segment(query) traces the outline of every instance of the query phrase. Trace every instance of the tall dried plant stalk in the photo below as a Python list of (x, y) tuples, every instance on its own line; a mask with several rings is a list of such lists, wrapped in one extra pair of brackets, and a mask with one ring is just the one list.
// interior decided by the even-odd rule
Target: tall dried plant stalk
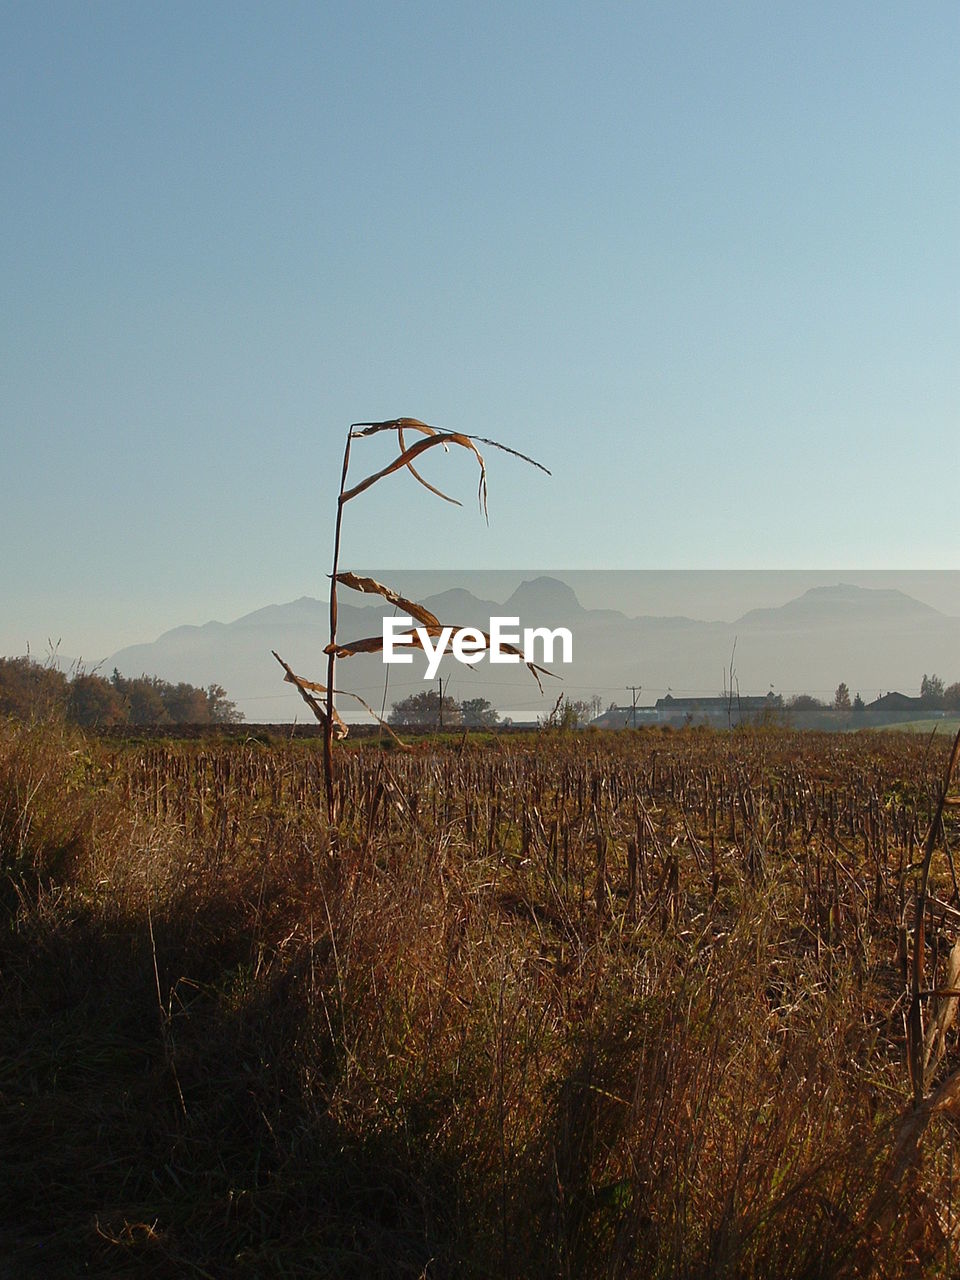
[[(444, 500), (458, 505), (462, 504), (424, 479), (413, 464), (427, 451), (438, 446), (448, 453), (450, 445), (460, 447), (475, 456), (479, 468), (478, 498), (483, 515), (487, 518), (487, 485), (485, 461), (476, 444), (488, 445), (522, 460), (549, 474), (549, 470), (534, 459), (494, 440), (440, 429), (413, 418), (397, 418), (390, 421), (351, 423), (345, 443), (335, 525), (329, 608), (329, 642), (327, 646), (327, 681), (323, 687), (297, 677), (279, 655), (274, 654), (286, 671), (285, 679), (295, 684), (324, 727), (324, 774), (329, 818), (333, 821), (336, 815), (333, 748), (335, 736), (343, 736), (345, 727), (334, 709), (336, 659), (357, 653), (377, 651), (378, 637), (343, 647), (337, 644), (338, 605), (338, 583), (359, 591), (378, 594), (405, 609), (433, 634), (442, 625), (430, 612), (374, 580), (340, 572), (343, 515), (346, 504), (392, 473), (405, 469), (426, 489)], [(391, 463), (348, 488), (347, 482), (353, 441), (391, 431), (396, 434), (399, 453)], [(419, 433), (423, 438), (408, 447), (405, 432)], [(545, 669), (528, 662), (528, 666), (535, 678)], [(312, 691), (325, 693), (325, 707), (312, 696)]]

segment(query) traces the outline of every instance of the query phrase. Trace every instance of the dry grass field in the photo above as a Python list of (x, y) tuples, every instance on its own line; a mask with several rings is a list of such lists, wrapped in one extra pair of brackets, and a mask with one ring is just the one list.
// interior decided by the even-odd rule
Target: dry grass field
[(479, 743), (418, 741), (409, 754), (361, 743), (338, 754), (336, 824), (331, 826), (316, 743), (105, 743), (51, 724), (0, 727), (0, 1275), (174, 1277), (886, 1277), (955, 1275), (958, 1254), (957, 1147), (950, 1073), (959, 1067), (946, 962), (960, 921), (948, 855), (937, 847), (923, 919), (927, 1074), (911, 1084), (907, 1053), (913, 939), (909, 927), (926, 837), (942, 789), (949, 743), (901, 734), (826, 736), (770, 731), (534, 735)]

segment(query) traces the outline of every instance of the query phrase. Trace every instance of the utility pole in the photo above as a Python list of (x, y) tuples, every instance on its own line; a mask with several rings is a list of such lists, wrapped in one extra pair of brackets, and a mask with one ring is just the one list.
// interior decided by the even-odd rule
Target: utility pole
[(636, 714), (638, 698), (643, 686), (626, 686), (627, 691), (631, 691), (633, 699), (632, 704), (632, 727), (636, 729)]
[(438, 676), (439, 690), (439, 710), (438, 714), (439, 722), (439, 728), (442, 732), (443, 724), (443, 678)]

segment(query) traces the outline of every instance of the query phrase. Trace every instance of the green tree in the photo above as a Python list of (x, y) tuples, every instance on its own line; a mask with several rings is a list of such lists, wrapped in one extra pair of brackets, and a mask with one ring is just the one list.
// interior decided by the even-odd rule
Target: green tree
[(149, 677), (144, 674), (134, 679), (124, 678), (115, 668), (111, 680), (112, 685), (125, 700), (129, 723), (138, 725), (170, 723), (170, 717), (164, 704), (163, 691), (165, 682), (156, 677)]
[(841, 682), (838, 687), (834, 696), (833, 705), (834, 709), (841, 711), (849, 711), (851, 708), (851, 700), (848, 686), (845, 682)]
[(28, 656), (12, 658), (0, 658), (0, 714), (23, 720), (43, 718), (64, 709), (67, 698), (67, 681), (65, 675), (53, 666), (36, 662)]
[(211, 684), (205, 689), (183, 682), (175, 684), (154, 676), (142, 675), (134, 679), (123, 677), (115, 668), (110, 684), (125, 701), (130, 724), (222, 724), (237, 723), (243, 720), (243, 715), (219, 684)]
[(491, 728), (497, 725), (499, 721), (499, 715), (495, 708), (485, 699), (480, 697), (462, 701), (460, 705), (462, 720), (464, 727)]
[(960, 711), (960, 683), (953, 683), (944, 690), (944, 708), (954, 711)]
[(96, 674), (79, 674), (70, 682), (66, 705), (67, 718), (73, 723), (85, 727), (112, 726), (126, 723), (127, 709), (124, 698), (107, 679)]
[(206, 691), (186, 683), (179, 683), (175, 685), (167, 684), (160, 689), (161, 698), (167, 715), (172, 722), (183, 724), (210, 724), (210, 709)]
[(823, 710), (825, 706), (823, 702), (810, 695), (802, 694), (792, 696), (788, 703), (788, 707), (792, 710), (802, 712)]
[[(438, 727), (441, 723), (441, 708), (439, 692), (431, 689), (408, 697), (394, 704), (387, 718), (390, 725), (408, 725)], [(444, 695), (442, 710), (442, 724), (444, 728), (458, 726), (462, 723), (461, 706), (452, 698)]]
[(602, 701), (598, 694), (589, 699), (585, 700), (575, 700), (566, 695), (558, 703), (551, 714), (541, 723), (546, 727), (552, 727), (566, 730), (583, 728), (599, 715), (602, 705)]
[(220, 684), (210, 684), (206, 690), (206, 695), (210, 723), (219, 724), (230, 724), (239, 723), (244, 720), (244, 714), (238, 710), (236, 703), (228, 698), (225, 690)]
[(941, 708), (944, 703), (944, 681), (936, 675), (928, 676), (924, 674), (921, 684), (920, 695), (922, 705), (927, 708)]

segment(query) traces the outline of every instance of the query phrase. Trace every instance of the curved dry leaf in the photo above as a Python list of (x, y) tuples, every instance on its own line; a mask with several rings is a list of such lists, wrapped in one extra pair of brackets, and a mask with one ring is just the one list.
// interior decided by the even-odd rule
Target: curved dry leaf
[[(437, 496), (450, 503), (459, 506), (463, 506), (459, 500), (443, 492), (426, 480), (415, 468), (412, 463), (407, 463), (408, 469), (413, 477), (424, 487)], [(403, 427), (398, 426), (397, 433), (399, 446), (403, 452), (406, 448)], [(415, 428), (431, 434), (436, 434), (435, 429), (428, 427), (424, 424), (412, 423)]]
[[(373, 423), (356, 423), (351, 425), (351, 433), (356, 437), (369, 436), (387, 430), (409, 429), (418, 430), (426, 434), (439, 434), (441, 430), (416, 419), (408, 418), (398, 418), (393, 420)], [(485, 444), (512, 455), (534, 466), (548, 474), (553, 474), (545, 466), (534, 459), (496, 440), (467, 433), (466, 438)]]
[(341, 493), (339, 500), (342, 504), (361, 494), (381, 479), (402, 468), (407, 468), (412, 461), (431, 448), (440, 445), (445, 448), (450, 444), (455, 444), (473, 453), (477, 460), (480, 468), (479, 499), (483, 513), (487, 515), (485, 463), (482, 456), (469, 437), (456, 433), (436, 433), (423, 439), (406, 449), (392, 462), (377, 472), (367, 477), (352, 488)]
[[(294, 684), (321, 724), (327, 725), (326, 712), (311, 695), (311, 692), (326, 694), (327, 687), (316, 682), (307, 680), (296, 675), (285, 661), (274, 651), (270, 651), (285, 670), (284, 681)], [(390, 725), (379, 716), (360, 695), (349, 691), (333, 690), (337, 696), (348, 696), (359, 702), (369, 714), (373, 716), (404, 751), (413, 749), (398, 737)], [(334, 708), (334, 733), (337, 740), (347, 736), (348, 728)]]
[(439, 627), (440, 625), (436, 617), (423, 606), (404, 597), (371, 577), (365, 577), (346, 572), (334, 574), (336, 581), (361, 593), (375, 594), (381, 596), (427, 626)]
[[(312, 695), (313, 692), (327, 693), (326, 687), (310, 681), (306, 681), (297, 676), (276, 651), (271, 651), (285, 671), (284, 680), (295, 685), (303, 699), (310, 708), (317, 719), (322, 725), (326, 726), (328, 722), (326, 709), (322, 707)], [(334, 708), (332, 712), (334, 736), (338, 739), (346, 737), (349, 730)]]
[[(351, 434), (354, 438), (367, 437), (385, 431), (396, 431), (401, 452), (407, 450), (403, 433), (405, 429), (418, 431), (429, 436), (439, 435), (439, 430), (415, 418), (398, 418), (396, 419), (377, 423), (351, 424)], [(426, 480), (409, 461), (406, 467), (419, 483), (437, 496), (455, 505), (462, 506), (459, 500), (443, 492)]]
[(427, 435), (438, 434), (439, 430), (417, 419), (403, 417), (379, 422), (357, 423), (352, 424), (350, 430), (354, 438), (368, 437), (386, 431), (404, 429), (418, 430)]
[[(345, 643), (328, 644), (324, 649), (324, 653), (329, 654), (333, 653), (335, 657), (340, 658), (379, 652), (383, 649), (383, 634)], [(408, 642), (423, 649), (423, 643), (416, 631), (396, 633), (395, 642)], [(428, 625), (423, 628), (426, 633), (432, 636), (439, 636), (441, 628)]]
[[(370, 436), (384, 431), (396, 430), (402, 454), (406, 452), (403, 436), (404, 429), (416, 430), (430, 437), (444, 436), (448, 439), (458, 436), (458, 443), (477, 441), (522, 460), (551, 476), (550, 470), (533, 458), (513, 448), (493, 439), (470, 434), (446, 432), (413, 418), (398, 418), (393, 420), (371, 423), (356, 423), (351, 425), (350, 434), (356, 438)], [(402, 463), (424, 487), (445, 500), (461, 505), (457, 500), (444, 493), (428, 482), (419, 474), (408, 459)], [(485, 515), (487, 514), (485, 468), (478, 451), (474, 449), (481, 466), (481, 476), (478, 496)], [(371, 479), (372, 483), (394, 468), (390, 468)]]

